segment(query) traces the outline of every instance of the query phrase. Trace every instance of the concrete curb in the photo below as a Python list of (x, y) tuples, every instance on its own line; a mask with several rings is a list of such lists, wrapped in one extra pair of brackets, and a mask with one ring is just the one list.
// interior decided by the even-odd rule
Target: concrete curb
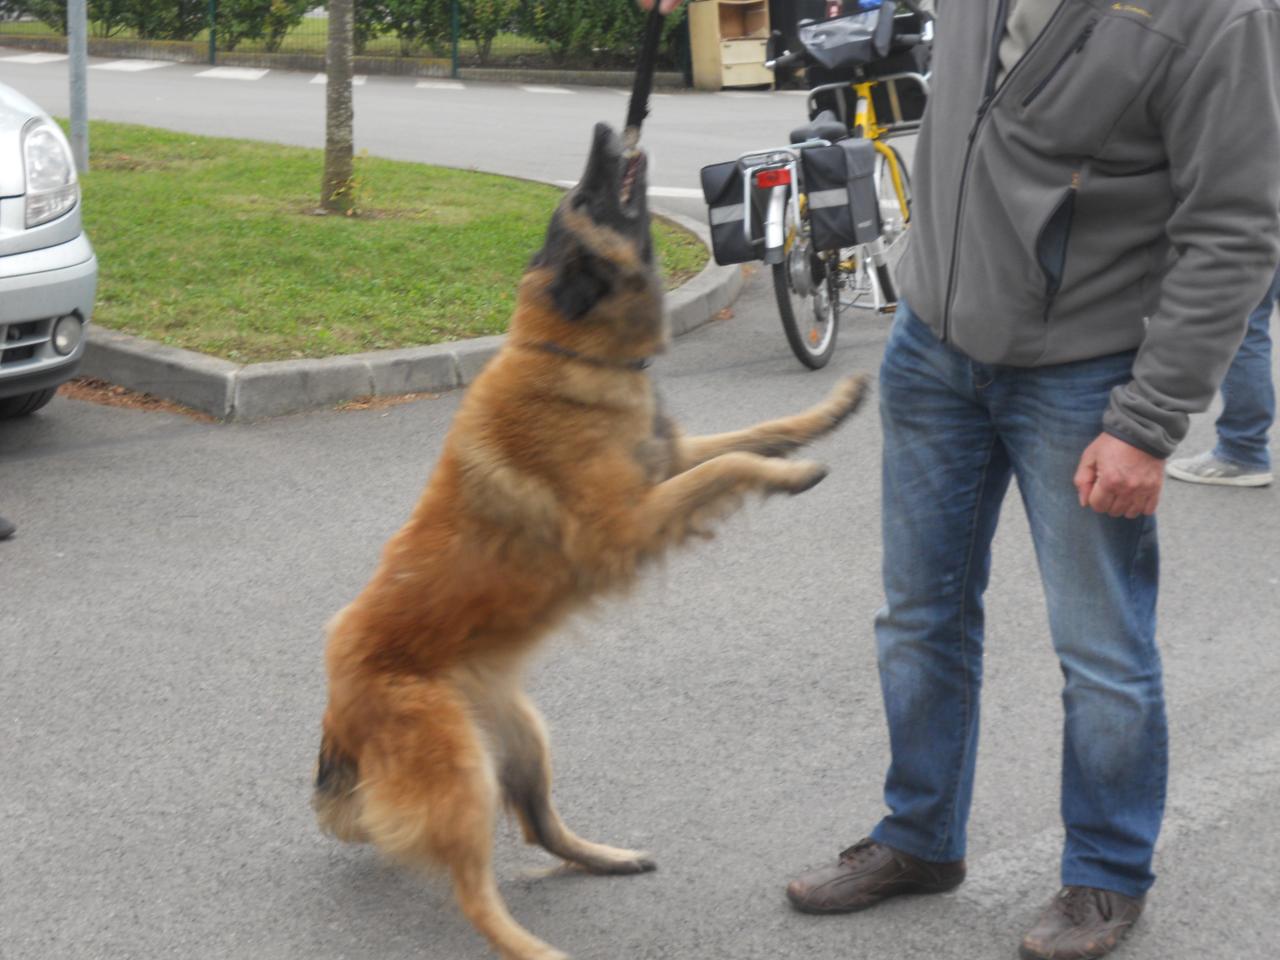
[[(333, 357), (242, 365), (92, 325), (80, 373), (176, 402), (219, 419), (241, 421), (277, 416), (337, 404), (362, 397), (448, 391), (470, 383), (506, 340), (501, 335), (428, 346)], [(722, 267), (711, 262), (694, 278), (666, 296), (665, 306), (673, 336), (680, 336), (704, 324), (733, 302), (744, 284), (741, 267)], [(659, 213), (700, 237), (709, 250), (709, 233), (702, 224), (677, 214)]]

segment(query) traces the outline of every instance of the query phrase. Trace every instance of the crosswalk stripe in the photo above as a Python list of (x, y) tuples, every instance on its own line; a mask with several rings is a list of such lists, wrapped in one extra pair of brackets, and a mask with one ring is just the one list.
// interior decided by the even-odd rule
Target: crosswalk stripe
[(448, 80), (420, 80), (415, 84), (415, 88), (422, 89), (433, 89), (459, 91), (465, 89), (464, 84), (458, 81)]
[(137, 72), (174, 66), (175, 61), (167, 61), (132, 59), (126, 59), (97, 64), (91, 64), (89, 69), (126, 72)]
[(32, 64), (38, 64), (49, 63), (67, 60), (69, 55), (54, 53), (31, 53), (26, 54), (4, 57), (0, 59), (6, 62)]
[(527, 92), (538, 94), (571, 94), (573, 91), (563, 87), (536, 85), (521, 85), (521, 89)]
[[(676, 199), (703, 199), (702, 189), (654, 186), (648, 189), (647, 193), (650, 197)], [(577, 185), (577, 181), (557, 180), (553, 182), (558, 186), (570, 189)]]
[(216, 67), (196, 73), (194, 76), (215, 79), (242, 80), (259, 80), (271, 71), (267, 69), (228, 67)]
[[(323, 73), (318, 73), (308, 82), (311, 84), (327, 84), (327, 75)], [(353, 75), (352, 81), (353, 85), (359, 86), (365, 84), (367, 79), (367, 75)]]

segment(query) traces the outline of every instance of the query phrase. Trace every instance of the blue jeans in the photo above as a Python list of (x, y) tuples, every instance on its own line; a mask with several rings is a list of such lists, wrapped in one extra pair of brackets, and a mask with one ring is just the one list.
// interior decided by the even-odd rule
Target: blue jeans
[(1111, 388), (1129, 381), (1134, 352), (1033, 369), (980, 364), (939, 341), (921, 320), (900, 304), (882, 366), (884, 605), (876, 620), (880, 675), (893, 755), (884, 790), (889, 813), (872, 832), (873, 839), (926, 860), (943, 863), (964, 857), (976, 753), (983, 660), (984, 595), (990, 568), (990, 545), (1011, 477), (1016, 477), (1030, 525), (1048, 609), (1050, 631), (1065, 679), (1061, 813), (1067, 829), (1061, 882), (1142, 895), (1153, 882), (1151, 859), (1163, 814), (1167, 772), (1167, 736), (1160, 661), (1154, 638), (1158, 567), (1155, 519), (1115, 519), (1080, 507), (1072, 479), (1082, 452), (1099, 434)]
[(1264, 300), (1250, 316), (1244, 340), (1231, 365), (1221, 386), (1224, 404), (1222, 412), (1216, 423), (1218, 442), (1213, 454), (1219, 459), (1264, 471), (1271, 467), (1267, 436), (1276, 416), (1276, 399), (1272, 376), (1270, 320), (1280, 294), (1280, 271), (1278, 271)]

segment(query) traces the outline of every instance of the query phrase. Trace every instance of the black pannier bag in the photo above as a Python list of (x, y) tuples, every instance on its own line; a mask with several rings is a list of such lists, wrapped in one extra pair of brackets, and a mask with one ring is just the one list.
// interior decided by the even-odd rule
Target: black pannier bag
[[(749, 242), (744, 231), (745, 216), (743, 171), (739, 162), (732, 161), (705, 166), (701, 171), (701, 181), (704, 197), (708, 207), (708, 220), (711, 234), (714, 259), (722, 266), (760, 259), (762, 249), (758, 243)], [(763, 240), (763, 226), (759, 211), (753, 210), (751, 214), (752, 237), (755, 242)]]
[(873, 141), (854, 137), (828, 146), (804, 149), (801, 157), (813, 247), (817, 250), (832, 250), (873, 241), (881, 234), (881, 227), (874, 175), (877, 155)]
[(821, 84), (856, 80), (859, 69), (883, 59), (890, 53), (894, 28), (895, 4), (888, 0), (878, 9), (823, 21), (800, 24), (797, 35), (809, 62), (806, 72), (810, 89)]

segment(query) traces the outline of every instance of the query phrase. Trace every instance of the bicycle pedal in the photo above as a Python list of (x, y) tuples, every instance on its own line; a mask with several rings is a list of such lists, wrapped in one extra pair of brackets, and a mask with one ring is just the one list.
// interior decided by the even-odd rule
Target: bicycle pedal
[(887, 303), (877, 308), (877, 312), (882, 314), (889, 315), (896, 313), (897, 303)]

